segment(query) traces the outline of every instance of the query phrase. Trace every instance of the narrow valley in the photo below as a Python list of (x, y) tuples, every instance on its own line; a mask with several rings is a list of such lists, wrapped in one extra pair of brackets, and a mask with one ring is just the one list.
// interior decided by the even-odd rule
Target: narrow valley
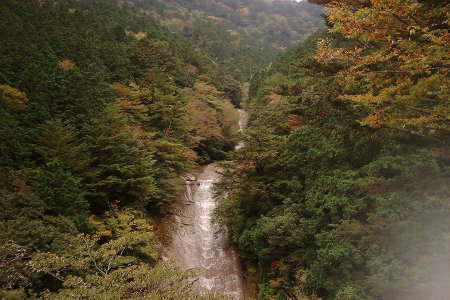
[(432, 0), (0, 0), (0, 300), (94, 300), (99, 299), (160, 300), (450, 300), (450, 1)]

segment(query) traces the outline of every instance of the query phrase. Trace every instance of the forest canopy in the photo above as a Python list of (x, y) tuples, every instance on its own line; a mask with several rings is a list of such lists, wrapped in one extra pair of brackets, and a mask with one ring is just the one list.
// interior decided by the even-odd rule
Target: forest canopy
[[(0, 13), (0, 299), (215, 299), (213, 295), (199, 295), (194, 285), (198, 277), (196, 270), (182, 271), (164, 258), (160, 221), (170, 216), (171, 206), (184, 188), (183, 176), (199, 166), (220, 161), (221, 181), (214, 187), (218, 205), (214, 219), (228, 229), (232, 246), (238, 249), (245, 275), (258, 283), (258, 299), (363, 300), (387, 299), (400, 300), (446, 299), (450, 293), (450, 102), (449, 87), (450, 3), (437, 0), (315, 0), (304, 1), (272, 0), (1, 0)], [(238, 133), (238, 107), (250, 113), (249, 128), (243, 133)], [(243, 147), (233, 151), (241, 138)]]
[[(225, 152), (233, 148), (238, 114), (231, 101), (239, 105), (239, 88), (230, 76), (220, 73), (208, 59), (190, 44), (173, 34), (156, 20), (132, 5), (109, 0), (63, 1), (6, 0), (0, 3), (0, 114), (2, 122), (0, 126), (0, 263), (0, 299), (37, 298), (98, 298), (125, 297), (137, 299), (153, 299), (157, 297), (197, 297), (192, 287), (196, 274), (181, 272), (169, 263), (162, 263), (160, 257), (160, 242), (156, 237), (151, 216), (164, 215), (183, 186), (180, 175), (199, 164), (225, 158)], [(192, 107), (195, 99), (195, 104), (208, 109), (199, 116)], [(206, 99), (204, 90), (215, 91)], [(207, 129), (202, 125), (205, 120), (211, 120)], [(230, 93), (238, 94), (234, 99), (227, 98)]]
[(245, 135), (245, 146), (232, 156), (232, 161), (224, 164), (225, 172), (216, 192), (221, 200), (217, 213), (218, 218), (231, 229), (234, 243), (238, 246), (249, 269), (254, 269), (260, 280), (260, 298), (267, 299), (444, 299), (450, 294), (448, 286), (450, 249), (448, 243), (450, 231), (450, 155), (449, 50), (449, 4), (445, 1), (313, 1), (322, 4), (328, 3), (326, 15), (328, 30), (317, 33), (273, 62), (254, 76), (251, 82), (248, 108), (251, 114), (250, 126)]

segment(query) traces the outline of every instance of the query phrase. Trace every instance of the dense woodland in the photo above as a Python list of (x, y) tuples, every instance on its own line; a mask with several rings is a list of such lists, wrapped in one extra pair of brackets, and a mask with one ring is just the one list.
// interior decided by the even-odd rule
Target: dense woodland
[(224, 91), (234, 89), (211, 63), (188, 43), (176, 37), (146, 14), (132, 6), (109, 0), (58, 1), (6, 0), (0, 3), (1, 46), (0, 51), (0, 112), (2, 123), (0, 130), (0, 297), (8, 299), (43, 296), (50, 298), (125, 298), (185, 297), (190, 294), (190, 274), (178, 272), (169, 264), (159, 261), (159, 244), (153, 232), (148, 215), (164, 214), (181, 187), (180, 175), (197, 164), (225, 158), (225, 151), (233, 148), (233, 135), (236, 130), (237, 113)]
[(225, 164), (225, 174), (217, 192), (225, 196), (217, 212), (221, 220), (231, 228), (233, 239), (250, 270), (259, 278), (261, 299), (447, 299), (450, 294), (448, 283), (450, 278), (450, 170), (449, 19), (450, 7), (447, 1), (388, 1), (342, 0), (329, 2), (327, 13), (328, 32), (317, 32), (306, 41), (277, 59), (252, 79), (248, 107), (251, 116), (250, 127), (245, 134), (245, 147), (231, 156), (233, 161)]
[[(227, 225), (246, 272), (258, 280), (260, 299), (388, 300), (393, 299), (446, 299), (450, 293), (450, 161), (449, 28), (450, 4), (444, 0), (321, 0), (309, 1), (326, 6), (326, 19), (319, 16), (324, 9), (306, 2), (255, 0), (129, 1), (109, 0), (1, 0), (0, 13), (0, 299), (212, 299), (194, 292), (195, 272), (181, 272), (161, 258), (161, 243), (156, 235), (155, 219), (164, 218), (182, 188), (181, 176), (198, 165), (222, 160), (224, 177), (216, 187), (218, 202), (217, 221)], [(250, 126), (243, 136), (245, 147), (231, 153), (237, 140), (237, 110), (242, 105), (250, 114)], [(241, 87), (250, 80), (249, 97), (241, 98)]]
[(202, 50), (212, 62), (219, 65), (222, 72), (232, 75), (237, 81), (246, 81), (261, 68), (270, 63), (281, 51), (298, 43), (323, 25), (323, 21), (320, 16), (323, 11), (321, 7), (311, 4), (306, 1), (298, 3), (290, 0), (271, 1), (267, 0), (156, 0), (152, 1), (134, 0), (136, 5), (151, 12), (153, 16), (173, 31), (194, 42), (194, 45)]

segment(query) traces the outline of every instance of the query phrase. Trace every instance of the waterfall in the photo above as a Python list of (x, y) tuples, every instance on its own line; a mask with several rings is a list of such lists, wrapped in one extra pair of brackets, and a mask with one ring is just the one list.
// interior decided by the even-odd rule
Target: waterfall
[[(186, 186), (183, 203), (179, 212), (175, 217), (175, 226), (168, 255), (179, 266), (184, 269), (190, 269), (194, 268), (199, 270), (199, 280), (197, 284), (200, 291), (204, 293), (211, 293), (219, 295), (224, 295), (232, 299), (244, 299), (244, 291), (242, 273), (237, 253), (229, 243), (228, 236), (225, 228), (221, 228), (212, 221), (212, 215), (217, 203), (213, 197), (213, 186), (220, 178), (218, 172), (220, 168), (213, 163), (202, 168), (196, 176), (190, 176), (186, 181)], [(239, 110), (240, 117), (239, 124), (239, 132), (245, 128), (247, 120), (247, 115), (243, 110)], [(235, 149), (239, 149), (244, 145), (240, 142)]]

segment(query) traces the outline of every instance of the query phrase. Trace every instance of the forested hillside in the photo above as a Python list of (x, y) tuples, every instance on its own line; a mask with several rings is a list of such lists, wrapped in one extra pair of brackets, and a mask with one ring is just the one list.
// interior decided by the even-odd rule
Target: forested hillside
[(237, 111), (223, 93), (226, 84), (215, 66), (189, 44), (180, 40), (146, 14), (133, 6), (110, 0), (55, 1), (5, 0), (0, 3), (0, 112), (1, 120), (0, 141), (0, 298), (13, 299), (40, 297), (59, 299), (76, 298), (94, 299), (176, 297), (194, 297), (189, 279), (194, 275), (177, 271), (169, 263), (161, 262), (159, 256), (159, 243), (154, 235), (148, 213), (164, 213), (181, 188), (180, 175), (197, 164), (225, 158), (225, 151), (233, 148), (233, 136), (237, 127)]
[(218, 64), (223, 72), (232, 75), (238, 81), (247, 80), (259, 69), (270, 63), (281, 51), (293, 46), (324, 25), (320, 15), (323, 11), (321, 7), (311, 4), (306, 1), (298, 3), (290, 0), (167, 0), (148, 1), (144, 0), (132, 0), (135, 5), (149, 12), (173, 31), (178, 33), (193, 42), (195, 46), (204, 51), (212, 62)]
[[(257, 282), (259, 299), (361, 300), (448, 300), (450, 293), (450, 98), (449, 86), (450, 46), (450, 3), (436, 0), (201, 0), (1, 0), (0, 11), (0, 299), (216, 299), (218, 295), (200, 294), (195, 285), (200, 277), (198, 270), (181, 271), (163, 255), (164, 220), (178, 217), (172, 208), (188, 207), (175, 202), (187, 183), (189, 192), (201, 191), (200, 198), (190, 193), (185, 202), (205, 198), (196, 206), (200, 212), (212, 211), (217, 203), (214, 219), (229, 229), (216, 233), (208, 212), (193, 222), (209, 232), (190, 232), (189, 248), (215, 251), (223, 256), (233, 253), (232, 262), (239, 267), (239, 255), (245, 279)], [(238, 133), (239, 106), (250, 114), (248, 130)], [(196, 178), (201, 166), (213, 163), (208, 177)], [(239, 271), (222, 270), (234, 284), (241, 279)], [(221, 181), (215, 185), (216, 203), (210, 191), (219, 176)], [(201, 252), (200, 262), (211, 257), (209, 252)], [(237, 294), (250, 295), (254, 292), (237, 290)], [(204, 277), (207, 286), (215, 281)], [(244, 143), (233, 152), (241, 138)], [(207, 238), (207, 247), (198, 247)], [(241, 284), (251, 288), (253, 282)]]
[(224, 164), (225, 172), (217, 191), (222, 200), (217, 212), (219, 218), (231, 229), (234, 243), (238, 246), (249, 270), (259, 277), (261, 299), (337, 299), (341, 300), (380, 299), (448, 299), (450, 272), (450, 168), (449, 19), (450, 5), (445, 1), (367, 1), (328, 1), (327, 20), (329, 31), (319, 32), (275, 61), (252, 78), (248, 107), (251, 116), (250, 127), (245, 134), (245, 147), (231, 156), (233, 161)]

